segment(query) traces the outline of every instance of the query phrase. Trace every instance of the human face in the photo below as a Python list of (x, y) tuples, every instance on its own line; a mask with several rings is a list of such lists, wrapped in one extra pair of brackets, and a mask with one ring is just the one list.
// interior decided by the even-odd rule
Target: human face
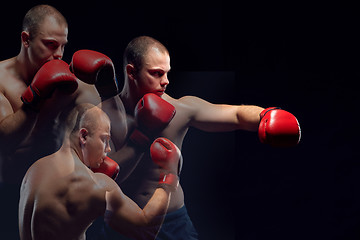
[(29, 36), (28, 46), (26, 44), (30, 63), (29, 63), (36, 71), (46, 62), (50, 60), (57, 59), (62, 59), (64, 51), (65, 46), (67, 43), (68, 29), (66, 24), (60, 24), (56, 21), (54, 17), (48, 15), (39, 26), (38, 33), (34, 36)]
[(147, 93), (153, 93), (159, 96), (163, 95), (169, 82), (168, 78), (168, 74), (170, 70), (170, 57), (168, 53), (159, 51), (159, 49), (155, 47), (151, 47), (146, 55), (144, 59), (144, 63), (142, 68), (137, 75), (136, 81), (138, 90), (141, 97)]
[(110, 144), (110, 122), (108, 118), (102, 116), (99, 120), (97, 127), (91, 131), (91, 134), (87, 134), (85, 140), (83, 154), (84, 158), (84, 162), (88, 167), (93, 168), (97, 168), (103, 163), (105, 156), (106, 158), (107, 153), (111, 151)]

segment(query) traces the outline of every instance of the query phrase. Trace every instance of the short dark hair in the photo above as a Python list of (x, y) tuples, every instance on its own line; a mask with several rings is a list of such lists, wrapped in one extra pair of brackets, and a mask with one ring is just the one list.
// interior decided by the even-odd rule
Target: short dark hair
[(59, 24), (66, 24), (67, 26), (67, 22), (64, 16), (55, 8), (49, 5), (39, 5), (32, 7), (25, 15), (25, 16), (23, 20), (22, 31), (26, 31), (30, 33), (30, 38), (32, 38), (36, 36), (40, 25), (46, 17), (50, 16), (54, 17)]
[(153, 46), (157, 47), (160, 51), (165, 53), (169, 53), (168, 49), (160, 42), (157, 40), (151, 37), (147, 36), (139, 36), (141, 37), (137, 37), (130, 41), (126, 48), (124, 52), (123, 61), (123, 65), (124, 71), (127, 64), (133, 64), (136, 70), (142, 69), (141, 68), (143, 64), (143, 60), (149, 48)]

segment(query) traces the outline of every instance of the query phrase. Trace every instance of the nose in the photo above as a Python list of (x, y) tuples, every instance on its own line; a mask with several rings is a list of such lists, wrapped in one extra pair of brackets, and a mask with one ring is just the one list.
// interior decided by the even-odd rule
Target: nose
[(164, 76), (161, 80), (161, 83), (160, 83), (162, 87), (164, 87), (168, 85), (169, 84), (169, 80), (168, 79), (167, 74), (164, 74)]
[(53, 58), (56, 59), (62, 59), (63, 55), (63, 51), (60, 47), (58, 48), (57, 48), (55, 52), (53, 54)]
[(105, 153), (107, 153), (111, 152), (111, 148), (109, 143), (107, 143), (105, 147)]

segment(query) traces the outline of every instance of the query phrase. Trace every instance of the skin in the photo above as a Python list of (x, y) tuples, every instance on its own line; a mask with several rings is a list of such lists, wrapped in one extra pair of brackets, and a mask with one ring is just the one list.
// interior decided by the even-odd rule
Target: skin
[[(259, 115), (263, 108), (257, 106), (247, 105), (240, 105), (212, 104), (200, 98), (192, 96), (185, 96), (179, 99), (175, 99), (164, 92), (169, 83), (168, 74), (171, 68), (170, 63), (170, 57), (167, 51), (161, 51), (155, 46), (149, 48), (145, 57), (143, 66), (139, 71), (131, 64), (126, 65), (125, 70), (126, 70), (124, 87), (119, 96), (124, 104), (127, 113), (128, 131), (128, 138), (135, 126), (133, 111), (138, 100), (146, 93), (154, 93), (156, 94), (174, 106), (176, 110), (176, 115), (170, 123), (158, 136), (167, 137), (181, 149), (183, 140), (189, 128), (193, 127), (210, 132), (216, 132), (240, 130), (257, 131), (260, 119)], [(147, 154), (141, 154), (139, 150), (133, 149), (127, 145), (117, 150), (110, 156), (120, 164), (122, 171), (119, 176), (118, 182), (125, 193), (140, 206), (144, 206), (154, 191), (159, 173), (149, 158)], [(169, 207), (169, 212), (174, 211), (180, 208), (184, 205), (184, 197), (182, 188), (179, 186), (176, 192), (173, 193)], [(113, 139), (115, 145), (117, 139)]]
[(101, 109), (94, 107), (86, 112), (91, 118), (96, 120), (97, 126), (86, 128), (83, 124), (79, 130), (72, 134), (67, 131), (62, 147), (56, 152), (37, 161), (29, 168), (22, 182), (19, 209), (19, 219), (20, 235), (22, 240), (34, 239), (85, 239), (85, 231), (96, 218), (105, 214), (105, 219), (113, 229), (125, 235), (139, 239), (154, 239), (158, 231), (168, 206), (170, 195), (168, 190), (161, 188), (157, 188), (147, 204), (142, 209), (123, 193), (117, 184), (110, 178), (104, 174), (92, 172), (88, 167), (97, 167), (102, 163), (105, 156), (110, 150), (110, 120)]
[[(76, 92), (70, 96), (57, 91), (55, 91), (51, 98), (44, 102), (39, 112), (34, 111), (28, 107), (24, 106), (20, 98), (22, 94), (31, 82), (38, 69), (47, 61), (55, 59), (62, 59), (65, 47), (67, 43), (68, 27), (65, 23), (58, 23), (53, 16), (47, 16), (40, 25), (38, 34), (31, 38), (29, 32), (25, 31), (21, 32), (21, 48), (19, 54), (14, 57), (0, 62), (0, 139), (7, 140), (0, 146), (7, 146), (1, 149), (1, 154), (0, 161), (4, 161), (0, 170), (0, 182), (13, 183), (21, 183), (21, 180), (29, 166), (38, 158), (53, 152), (60, 147), (62, 140), (64, 130), (59, 121), (59, 114), (66, 106), (70, 107), (83, 102), (98, 104), (100, 99), (94, 86), (78, 81), (79, 86)], [(53, 133), (45, 135), (45, 132)]]

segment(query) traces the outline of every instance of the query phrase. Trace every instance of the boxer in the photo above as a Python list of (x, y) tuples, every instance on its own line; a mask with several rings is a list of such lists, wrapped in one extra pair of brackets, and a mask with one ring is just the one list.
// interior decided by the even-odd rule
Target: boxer
[[(115, 230), (129, 237), (139, 239), (154, 239), (166, 213), (171, 194), (178, 187), (178, 168), (181, 153), (174, 143), (164, 138), (157, 138), (150, 147), (152, 161), (162, 173), (162, 177), (158, 182), (156, 189), (147, 203), (142, 209), (124, 194), (116, 183), (111, 179), (118, 171), (116, 163), (106, 156), (110, 150), (110, 119), (101, 109), (90, 104), (81, 104), (71, 111), (66, 120), (66, 131), (63, 144), (58, 151), (35, 162), (28, 170), (22, 182), (19, 209), (19, 219), (20, 235), (22, 240), (33, 239), (85, 239), (85, 231), (95, 218), (99, 216), (104, 216), (107, 223)], [(103, 165), (104, 161), (112, 162), (101, 169), (103, 173), (93, 172)]]
[[(24, 17), (20, 36), (21, 44), (20, 52), (16, 56), (0, 62), (0, 193), (2, 197), (0, 201), (0, 210), (3, 214), (0, 220), (0, 232), (9, 239), (19, 239), (18, 222), (17, 215), (20, 185), (25, 173), (34, 161), (40, 158), (53, 153), (59, 149), (62, 143), (64, 132), (63, 119), (60, 118), (61, 112), (81, 103), (90, 103), (97, 105), (101, 103), (102, 97), (97, 89), (105, 85), (99, 80), (97, 85), (81, 81), (71, 72), (69, 65), (61, 60), (68, 40), (68, 25), (64, 16), (54, 7), (47, 5), (37, 5), (30, 9)], [(126, 129), (120, 125), (118, 135), (126, 134)], [(116, 119), (121, 118), (121, 111), (117, 111)]]
[[(128, 131), (126, 138), (126, 144), (110, 155), (120, 166), (122, 170), (117, 180), (124, 192), (140, 206), (145, 206), (156, 188), (156, 177), (160, 175), (150, 158), (149, 154), (139, 154), (147, 150), (149, 139), (161, 136), (169, 139), (181, 149), (183, 140), (189, 128), (193, 127), (204, 131), (213, 132), (243, 130), (257, 132), (261, 142), (276, 147), (289, 147), (297, 145), (300, 139), (300, 126), (295, 116), (285, 110), (274, 108), (264, 108), (252, 105), (238, 105), (214, 104), (194, 96), (186, 96), (176, 99), (165, 93), (167, 87), (169, 83), (168, 74), (170, 70), (170, 55), (165, 46), (158, 41), (148, 36), (142, 36), (134, 39), (126, 47), (123, 60), (124, 66), (124, 86), (118, 96), (124, 105), (126, 111)], [(198, 239), (197, 233), (187, 213), (184, 202), (183, 187), (179, 186), (173, 194), (169, 206), (168, 213), (171, 217), (166, 217), (157, 239), (168, 239), (175, 235), (179, 239)], [(165, 122), (160, 124), (161, 128), (157, 128), (158, 124), (151, 123), (155, 119)], [(115, 234), (108, 239), (122, 239), (121, 235)], [(151, 100), (152, 104), (147, 104), (150, 95)], [(141, 134), (133, 134), (140, 131)], [(162, 112), (157, 114), (152, 112)], [(116, 139), (113, 139), (115, 145)]]

